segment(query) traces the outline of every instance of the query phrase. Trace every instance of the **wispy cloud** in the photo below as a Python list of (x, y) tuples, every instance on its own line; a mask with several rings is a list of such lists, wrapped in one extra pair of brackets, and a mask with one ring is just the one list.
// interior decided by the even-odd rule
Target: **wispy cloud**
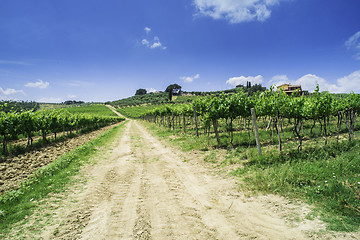
[(156, 35), (152, 41), (146, 40), (148, 39), (143, 39), (142, 42), (142, 44), (146, 46), (151, 49), (159, 48), (166, 51), (167, 47), (162, 45), (162, 43), (161, 43), (159, 38)]
[[(166, 48), (168, 47), (164, 46), (163, 45), (160, 41), (159, 37), (158, 36), (154, 36), (153, 39), (148, 39), (146, 38), (142, 39), (141, 44), (151, 49), (155, 49), (158, 48), (164, 50), (168, 49)], [(145, 27), (144, 30), (145, 31), (148, 36), (151, 30), (149, 27)]]
[(0, 95), (11, 96), (9, 95), (14, 95), (20, 93), (24, 95), (25, 95), (24, 91), (22, 90), (17, 90), (10, 88), (8, 88), (4, 90), (4, 89), (0, 87)]
[(196, 15), (201, 16), (206, 16), (210, 17), (214, 19), (225, 19), (232, 23), (236, 23), (252, 21), (264, 21), (271, 16), (271, 9), (273, 6), (278, 4), (282, 1), (288, 1), (286, 0), (194, 0), (193, 2), (195, 7), (197, 11)]
[(36, 88), (44, 89), (48, 88), (49, 84), (50, 86), (49, 82), (45, 82), (40, 79), (39, 79), (35, 82), (30, 82), (26, 84), (25, 83), (25, 87)]
[(151, 28), (147, 27), (145, 27), (144, 30), (147, 34), (151, 32)]
[(76, 80), (72, 81), (64, 84), (71, 87), (86, 87), (95, 85), (93, 84), (95, 83), (90, 82)]
[(251, 84), (259, 84), (263, 83), (263, 77), (262, 75), (258, 75), (256, 76), (252, 76), (244, 77), (246, 76), (235, 77), (231, 78), (226, 81), (226, 84), (233, 85), (231, 86), (236, 87), (237, 85), (241, 85), (245, 86), (247, 82), (251, 82)]
[(193, 76), (181, 76), (180, 79), (184, 81), (186, 83), (190, 83), (194, 81), (195, 79), (199, 79), (200, 78), (200, 74), (197, 74)]
[(141, 43), (146, 46), (150, 46), (150, 43), (147, 39), (143, 39)]
[(354, 57), (358, 60), (360, 60), (360, 31), (359, 31), (352, 36), (345, 42), (345, 46), (350, 50), (355, 51), (355, 55)]
[(0, 64), (4, 64), (15, 65), (23, 65), (30, 66), (33, 65), (22, 61), (14, 61), (4, 60), (0, 60)]

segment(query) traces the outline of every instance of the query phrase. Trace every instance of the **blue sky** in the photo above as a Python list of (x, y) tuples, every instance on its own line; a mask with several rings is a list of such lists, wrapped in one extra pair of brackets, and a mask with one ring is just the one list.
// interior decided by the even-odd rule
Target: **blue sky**
[(186, 91), (205, 91), (229, 89), (236, 85), (249, 81), (267, 86), (284, 83), (301, 84), (303, 88), (312, 91), (318, 82), (322, 91), (360, 93), (360, 0), (154, 0), (150, 1), (136, 0), (0, 0), (0, 99), (29, 100), (48, 102), (62, 102), (66, 100), (101, 101), (116, 100), (134, 95), (137, 89), (164, 90), (169, 84), (178, 83)]

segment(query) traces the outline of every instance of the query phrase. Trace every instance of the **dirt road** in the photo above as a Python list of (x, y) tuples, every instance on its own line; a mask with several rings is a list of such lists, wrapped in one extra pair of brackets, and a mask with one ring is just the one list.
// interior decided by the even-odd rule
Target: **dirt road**
[[(52, 220), (44, 224), (41, 230), (36, 230), (35, 238), (52, 239), (308, 239), (310, 232), (319, 227), (316, 222), (304, 222), (291, 224), (284, 220), (284, 212), (288, 213), (290, 209), (297, 211), (301, 206), (294, 206), (282, 199), (274, 196), (251, 198), (247, 198), (237, 191), (234, 179), (217, 176), (199, 162), (190, 158), (189, 154), (183, 153), (166, 146), (154, 137), (140, 124), (135, 121), (129, 121), (124, 132), (116, 142), (116, 147), (95, 164), (87, 166), (84, 170), (89, 180), (65, 199), (54, 202), (55, 207), (49, 206), (48, 210), (53, 215)], [(28, 224), (33, 226), (40, 222), (30, 220)], [(45, 209), (43, 215), (48, 215)]]

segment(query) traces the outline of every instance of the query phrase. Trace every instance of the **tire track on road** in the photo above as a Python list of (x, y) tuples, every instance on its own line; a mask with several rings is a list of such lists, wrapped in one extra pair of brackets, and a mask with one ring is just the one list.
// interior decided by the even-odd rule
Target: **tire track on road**
[(79, 201), (72, 209), (68, 210), (63, 221), (53, 232), (52, 238), (57, 239), (167, 239), (295, 239), (308, 239), (307, 235), (302, 231), (296, 228), (289, 227), (281, 217), (271, 212), (266, 203), (255, 200), (251, 201), (244, 200), (236, 190), (233, 180), (215, 176), (209, 174), (209, 170), (198, 164), (191, 163), (190, 155), (165, 146), (136, 121), (130, 120), (127, 124), (124, 132), (112, 153), (104, 157), (104, 161), (100, 161), (88, 172), (92, 179), (86, 185), (86, 190), (75, 199)]

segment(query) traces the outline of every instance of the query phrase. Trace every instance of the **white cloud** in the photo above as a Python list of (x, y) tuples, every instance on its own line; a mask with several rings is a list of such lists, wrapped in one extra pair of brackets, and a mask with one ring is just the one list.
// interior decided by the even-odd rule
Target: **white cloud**
[(246, 83), (249, 82), (254, 85), (255, 84), (261, 84), (263, 81), (263, 76), (259, 75), (258, 75), (254, 77), (252, 76), (244, 77), (246, 76), (235, 77), (231, 78), (226, 81), (226, 85), (227, 84), (234, 86), (234, 87), (238, 85), (242, 85), (246, 86)]
[(149, 47), (153, 49), (156, 48), (162, 47), (162, 44), (159, 42), (155, 42)]
[(271, 78), (271, 79), (268, 83), (268, 87), (273, 86), (271, 85), (275, 86), (275, 88), (280, 85), (287, 83), (289, 83), (289, 79), (288, 79), (287, 75), (276, 75)]
[(356, 93), (360, 92), (360, 70), (359, 70), (357, 71), (356, 71), (347, 76), (338, 79), (337, 82), (341, 89), (347, 90), (345, 91), (347, 92), (351, 92), (349, 91), (358, 92)]
[[(300, 85), (301, 85), (303, 90), (307, 90), (312, 93), (315, 89), (318, 84), (319, 86), (319, 90), (322, 91), (328, 91), (332, 93), (349, 93), (351, 90), (352, 92), (351, 85), (352, 84), (348, 84), (349, 79), (350, 81), (354, 80), (351, 76), (351, 75), (345, 77), (337, 80), (337, 84), (331, 83), (325, 79), (315, 75), (311, 74), (307, 74), (300, 78), (294, 83)], [(345, 79), (346, 77), (346, 79), (343, 83), (341, 79)], [(358, 84), (360, 84), (360, 77), (358, 80)], [(358, 87), (357, 87), (358, 91), (360, 88)]]
[(64, 84), (71, 87), (86, 87), (93, 86), (94, 84), (94, 83), (83, 81), (76, 80), (72, 81)]
[(149, 46), (151, 49), (160, 48), (164, 50), (168, 47), (163, 46), (160, 41), (159, 37), (155, 36), (152, 44), (150, 45), (152, 46)]
[(348, 39), (345, 43), (345, 45), (349, 48), (355, 48), (360, 49), (360, 31), (356, 33)]
[(348, 49), (356, 52), (354, 56), (357, 60), (360, 60), (360, 31), (359, 31), (356, 33), (348, 39), (345, 43), (345, 45)]
[(151, 28), (147, 27), (145, 27), (144, 30), (147, 34), (151, 32)]
[(286, 0), (194, 0), (194, 5), (198, 11), (197, 15), (208, 16), (214, 19), (225, 19), (232, 23), (236, 23), (252, 21), (264, 21), (271, 16), (271, 12), (270, 8), (282, 1)]
[[(147, 38), (142, 39), (141, 44), (151, 49), (154, 49), (159, 48), (163, 50), (166, 50), (167, 48), (166, 46), (162, 46), (164, 45), (160, 42), (160, 38), (157, 36), (156, 36), (152, 39), (154, 40), (145, 39)], [(145, 30), (147, 34), (149, 34), (151, 30), (150, 28), (146, 27), (145, 26)]]
[(153, 88), (146, 88), (146, 90), (148, 93), (157, 92), (157, 90)]
[(271, 82), (280, 82), (278, 81), (287, 82), (289, 80), (287, 76), (288, 75), (275, 75), (275, 77), (274, 75), (270, 81)]
[(22, 61), (14, 61), (4, 60), (0, 60), (0, 64), (8, 64), (21, 65), (30, 66), (33, 65)]
[(319, 85), (320, 89), (320, 91), (326, 91), (326, 87), (327, 83), (326, 80), (318, 76), (311, 74), (307, 74), (296, 80), (295, 84), (297, 85), (301, 85), (302, 89), (307, 91), (312, 92), (315, 90), (317, 85)]
[(6, 96), (18, 94), (18, 93), (25, 94), (23, 90), (17, 90), (9, 88), (8, 88), (4, 90), (4, 89), (0, 87), (0, 95), (4, 95)]
[(61, 98), (57, 98), (53, 97), (48, 98), (44, 97), (46, 98), (41, 98), (37, 100), (37, 102), (46, 103), (58, 103), (62, 102), (62, 99)]
[(25, 84), (25, 87), (29, 87), (36, 88), (44, 89), (48, 87), (49, 86), (49, 82), (44, 82), (40, 79), (38, 79), (38, 81), (33, 83), (29, 82), (30, 83)]
[(150, 46), (150, 42), (146, 39), (143, 39), (142, 42), (142, 44), (146, 46)]
[(181, 76), (180, 79), (187, 83), (191, 83), (192, 82), (196, 79), (199, 79), (200, 78), (200, 74), (197, 74), (193, 76)]
[(77, 96), (75, 95), (69, 95), (66, 97), (73, 99), (77, 98)]

